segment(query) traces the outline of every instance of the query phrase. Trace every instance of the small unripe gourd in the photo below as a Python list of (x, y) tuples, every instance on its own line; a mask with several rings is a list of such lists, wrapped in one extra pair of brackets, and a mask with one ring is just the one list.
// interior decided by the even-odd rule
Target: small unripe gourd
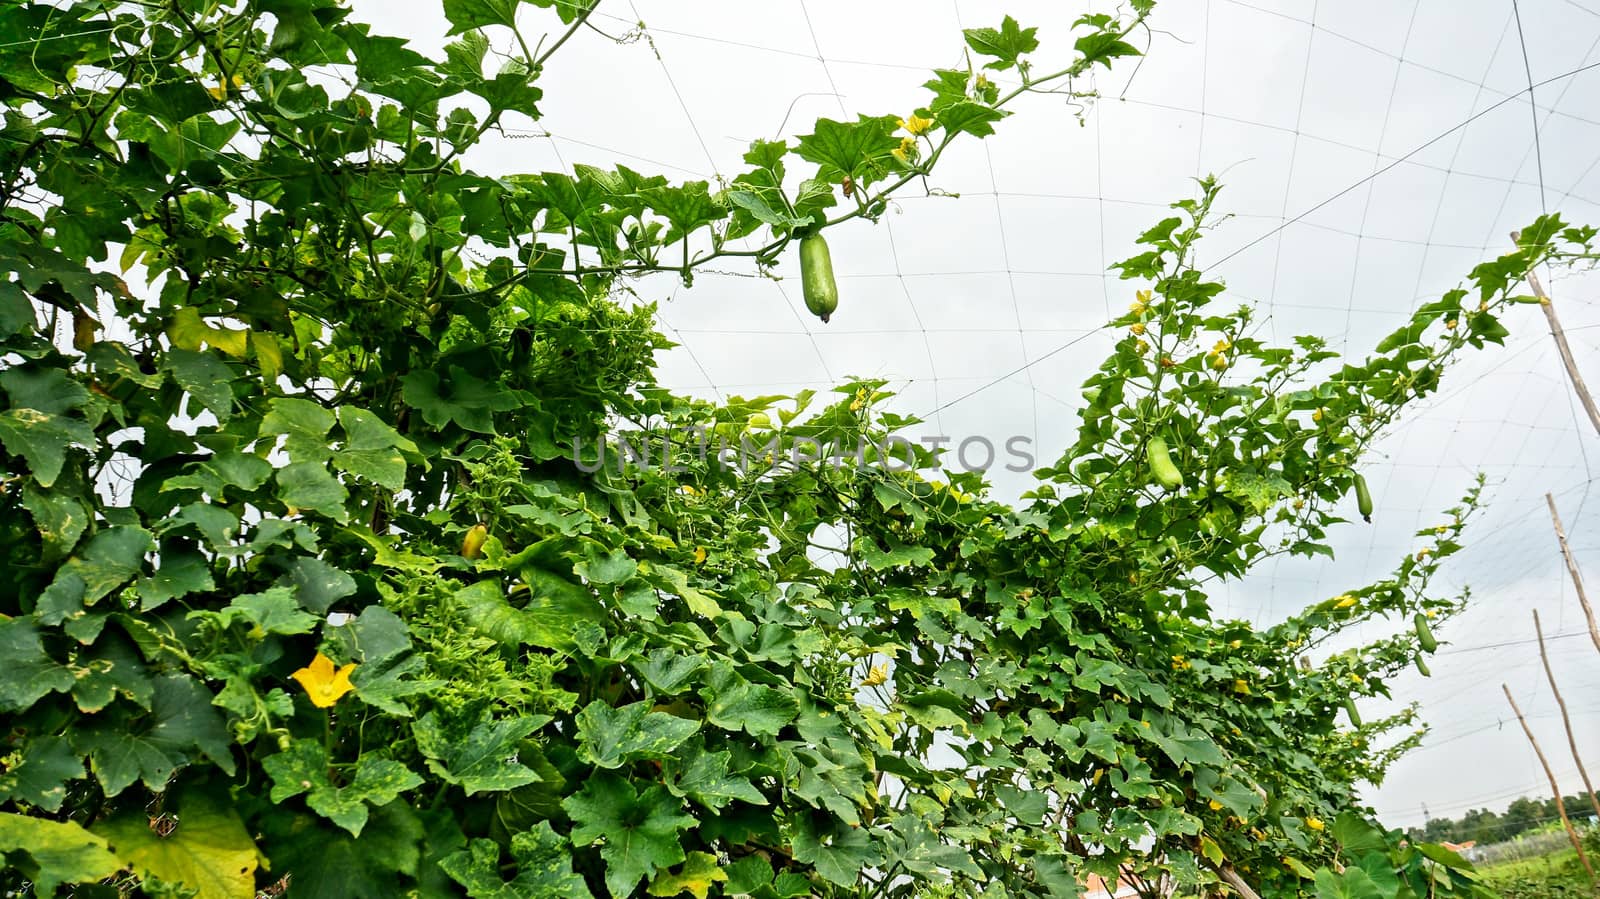
[(799, 245), (801, 277), (804, 299), (808, 309), (826, 324), (838, 306), (838, 290), (833, 271), (829, 247), (820, 233), (814, 233), (802, 238)]
[(1437, 641), (1432, 632), (1425, 614), (1417, 613), (1414, 617), (1414, 625), (1420, 646), (1425, 652), (1432, 653), (1437, 649)]
[(1166, 441), (1160, 437), (1152, 437), (1146, 444), (1147, 461), (1154, 477), (1165, 489), (1172, 490), (1181, 487), (1183, 483), (1183, 475), (1171, 460)]
[(1362, 474), (1356, 474), (1354, 480), (1358, 509), (1365, 522), (1370, 523), (1373, 510), (1373, 502), (1366, 482)]

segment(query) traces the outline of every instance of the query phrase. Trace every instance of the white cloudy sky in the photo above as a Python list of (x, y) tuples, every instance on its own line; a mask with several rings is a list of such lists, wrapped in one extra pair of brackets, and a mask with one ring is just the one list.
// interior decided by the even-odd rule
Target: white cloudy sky
[[(1205, 250), (1235, 299), (1259, 304), (1276, 338), (1311, 332), (1362, 353), (1419, 303), (1454, 285), (1474, 263), (1506, 250), (1509, 232), (1547, 208), (1600, 225), (1600, 67), (1600, 21), (1600, 0), (1299, 0), (1164, 0), (1148, 60), (1099, 78), (1104, 97), (1080, 124), (1060, 98), (1032, 98), (987, 141), (963, 144), (946, 158), (933, 183), (961, 198), (904, 198), (882, 224), (851, 222), (831, 236), (843, 303), (830, 325), (806, 315), (795, 283), (708, 273), (687, 291), (668, 275), (638, 282), (640, 295), (661, 301), (661, 327), (683, 345), (659, 360), (664, 384), (709, 398), (823, 388), (849, 375), (888, 377), (901, 392), (897, 409), (928, 415), (927, 433), (1032, 437), (1052, 456), (1073, 434), (1078, 385), (1112, 342), (1095, 328), (1130, 299), (1131, 287), (1102, 274), (1171, 201), (1189, 195), (1196, 174), (1225, 173), (1227, 222)], [(1481, 470), (1491, 477), (1490, 506), (1470, 533), (1472, 550), (1449, 569), (1451, 584), (1473, 586), (1475, 606), (1449, 628), (1431, 680), (1413, 674), (1393, 684), (1397, 697), (1420, 702), (1434, 734), (1369, 797), (1391, 825), (1419, 824), (1423, 808), (1448, 816), (1548, 789), (1498, 687), (1510, 683), (1570, 793), (1580, 788), (1531, 641), (1531, 610), (1540, 609), (1580, 736), (1600, 767), (1600, 656), (1589, 642), (1544, 511), (1543, 492), (1556, 494), (1580, 560), (1590, 562), (1600, 591), (1600, 503), (1589, 496), (1600, 443), (1573, 400), (1538, 308), (1523, 306), (1512, 316), (1509, 346), (1477, 355), (1449, 376), (1439, 397), (1400, 425), (1365, 469), (1378, 503), (1374, 525), (1352, 524), (1334, 535), (1339, 561), (1277, 563), (1216, 595), (1223, 612), (1266, 622), (1385, 573)], [(996, 24), (1005, 12), (1041, 29), (1040, 60), (1065, 59), (1069, 23), (1088, 3), (798, 0), (603, 0), (592, 22), (613, 38), (585, 29), (548, 66), (538, 129), (490, 142), (472, 163), (486, 172), (532, 171), (617, 163), (686, 180), (735, 174), (750, 139), (806, 132), (814, 118), (911, 112), (930, 67), (960, 64), (960, 28)], [(1600, 383), (1598, 278), (1557, 274), (1552, 288), (1582, 366)], [(434, 0), (357, 0), (357, 17), (436, 49), (447, 28)], [(553, 15), (528, 8), (528, 29), (557, 28)], [(1027, 481), (1011, 475), (996, 490), (1013, 497)]]

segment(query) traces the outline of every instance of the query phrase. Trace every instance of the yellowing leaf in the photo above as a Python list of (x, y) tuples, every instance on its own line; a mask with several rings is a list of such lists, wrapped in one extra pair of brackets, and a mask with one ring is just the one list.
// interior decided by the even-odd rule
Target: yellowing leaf
[(349, 663), (336, 670), (332, 660), (319, 652), (309, 665), (294, 672), (291, 676), (304, 687), (312, 703), (319, 708), (330, 708), (344, 695), (354, 689), (349, 677), (357, 667), (356, 663)]
[(1222, 864), (1224, 857), (1223, 853), (1219, 845), (1211, 837), (1202, 835), (1200, 839), (1200, 843), (1202, 855), (1213, 863), (1218, 865)]
[(275, 336), (257, 331), (251, 331), (249, 337), (251, 346), (254, 351), (258, 364), (265, 379), (274, 382), (283, 369), (281, 348)]
[(690, 852), (678, 873), (662, 871), (650, 885), (648, 891), (651, 896), (662, 897), (677, 896), (684, 892), (690, 893), (697, 899), (706, 899), (713, 882), (728, 881), (728, 875), (717, 865), (715, 856), (705, 852)]

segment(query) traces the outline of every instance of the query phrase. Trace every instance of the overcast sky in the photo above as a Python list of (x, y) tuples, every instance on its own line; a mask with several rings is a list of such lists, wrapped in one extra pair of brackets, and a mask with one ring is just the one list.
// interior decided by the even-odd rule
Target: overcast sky
[[(961, 198), (904, 198), (879, 226), (856, 221), (829, 233), (843, 300), (826, 326), (804, 312), (796, 278), (773, 283), (732, 265), (685, 290), (669, 275), (637, 282), (640, 296), (661, 301), (661, 327), (683, 346), (660, 357), (663, 384), (710, 398), (824, 388), (850, 375), (887, 377), (901, 393), (896, 409), (928, 416), (925, 434), (1033, 437), (1049, 458), (1071, 441), (1081, 383), (1113, 341), (1095, 329), (1131, 300), (1132, 286), (1102, 274), (1204, 172), (1224, 174), (1226, 222), (1201, 255), (1231, 288), (1226, 303), (1256, 303), (1278, 341), (1307, 332), (1362, 354), (1420, 303), (1455, 285), (1475, 263), (1508, 249), (1508, 233), (1546, 209), (1600, 225), (1600, 69), (1571, 73), (1600, 62), (1600, 0), (1365, 0), (1166, 0), (1158, 5), (1149, 58), (1099, 78), (1103, 99), (1080, 122), (1060, 98), (1030, 98), (988, 141), (959, 144), (943, 161), (932, 184)], [(1374, 525), (1350, 524), (1333, 535), (1339, 561), (1283, 561), (1216, 592), (1218, 612), (1267, 622), (1385, 574), (1482, 470), (1492, 479), (1488, 503), (1444, 589), (1472, 586), (1473, 608), (1448, 628), (1430, 680), (1411, 673), (1393, 684), (1397, 697), (1420, 702), (1433, 735), (1368, 797), (1390, 825), (1504, 804), (1549, 789), (1499, 690), (1510, 683), (1569, 794), (1581, 788), (1537, 660), (1530, 611), (1538, 608), (1590, 763), (1600, 769), (1600, 664), (1557, 550), (1541, 496), (1555, 493), (1575, 548), (1600, 590), (1600, 501), (1589, 501), (1600, 442), (1578, 410), (1537, 307), (1517, 306), (1507, 346), (1471, 357), (1448, 376), (1437, 399), (1411, 413), (1364, 466), (1377, 503)], [(928, 68), (961, 64), (960, 28), (996, 24), (1005, 12), (1041, 30), (1040, 64), (1068, 58), (1070, 20), (1092, 7), (1083, 3), (818, 0), (601, 0), (592, 29), (576, 35), (548, 65), (539, 126), (488, 142), (471, 164), (501, 174), (617, 163), (682, 180), (735, 174), (750, 139), (806, 132), (814, 118), (909, 112), (923, 101)], [(1549, 280), (1581, 366), (1600, 387), (1598, 278), (1559, 275)], [(447, 28), (434, 0), (357, 0), (358, 17), (433, 50)], [(559, 27), (552, 14), (527, 8), (530, 32)], [(996, 493), (1014, 497), (1029, 481), (1007, 475)]]

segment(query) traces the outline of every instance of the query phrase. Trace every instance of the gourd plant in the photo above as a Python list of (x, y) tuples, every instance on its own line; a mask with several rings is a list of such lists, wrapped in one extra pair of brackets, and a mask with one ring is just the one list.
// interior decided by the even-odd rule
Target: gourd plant
[[(882, 411), (883, 383), (851, 381), (830, 404), (810, 393), (706, 403), (675, 396), (652, 383), (653, 308), (626, 300), (630, 279), (736, 258), (785, 274), (787, 249), (851, 218), (877, 219), (897, 192), (921, 186), (952, 142), (989, 136), (1017, 97), (1050, 90), (1088, 99), (1092, 70), (1138, 53), (1151, 3), (1078, 19), (1070, 62), (1038, 67), (1036, 32), (1012, 20), (965, 32), (965, 63), (935, 72), (921, 106), (754, 144), (728, 181), (675, 183), (623, 167), (489, 176), (468, 166), (473, 146), (538, 114), (542, 69), (586, 35), (594, 1), (443, 0), (453, 39), (436, 60), (358, 21), (336, 0), (23, 1), (0, 8), (0, 462), (0, 724), (0, 885), (36, 895), (579, 896), (1065, 896), (1091, 871), (1198, 890), (1229, 882), (1270, 895), (1471, 895), (1478, 887), (1465, 862), (1368, 825), (1355, 792), (1413, 742), (1411, 712), (1345, 729), (1335, 717), (1351, 697), (1373, 696), (1422, 650), (1408, 634), (1332, 654), (1310, 672), (1293, 660), (1358, 623), (1455, 611), (1427, 585), (1459, 541), (1475, 492), (1383, 581), (1325, 600), (1269, 629), (1213, 618), (1205, 589), (1281, 553), (1325, 553), (1364, 450), (1459, 354), (1505, 335), (1497, 317), (1523, 272), (1556, 253), (1585, 253), (1594, 232), (1541, 218), (1514, 252), (1473, 271), (1470, 285), (1422, 308), (1366, 360), (1338, 366), (1319, 340), (1272, 348), (1255, 338), (1249, 311), (1211, 311), (1223, 288), (1194, 268), (1193, 252), (1217, 195), (1213, 182), (1142, 237), (1147, 251), (1120, 266), (1138, 296), (1114, 353), (1086, 386), (1079, 435), (1020, 507), (985, 499), (979, 475), (935, 479), (924, 447), (893, 464), (871, 447), (851, 466), (800, 458), (801, 445), (880, 445), (913, 421)], [(733, 467), (681, 441), (648, 465), (592, 465), (574, 455), (620, 425), (689, 431), (762, 449)], [(524, 31), (543, 9), (561, 24), (541, 41)], [(806, 296), (836, 310), (822, 278)]]

